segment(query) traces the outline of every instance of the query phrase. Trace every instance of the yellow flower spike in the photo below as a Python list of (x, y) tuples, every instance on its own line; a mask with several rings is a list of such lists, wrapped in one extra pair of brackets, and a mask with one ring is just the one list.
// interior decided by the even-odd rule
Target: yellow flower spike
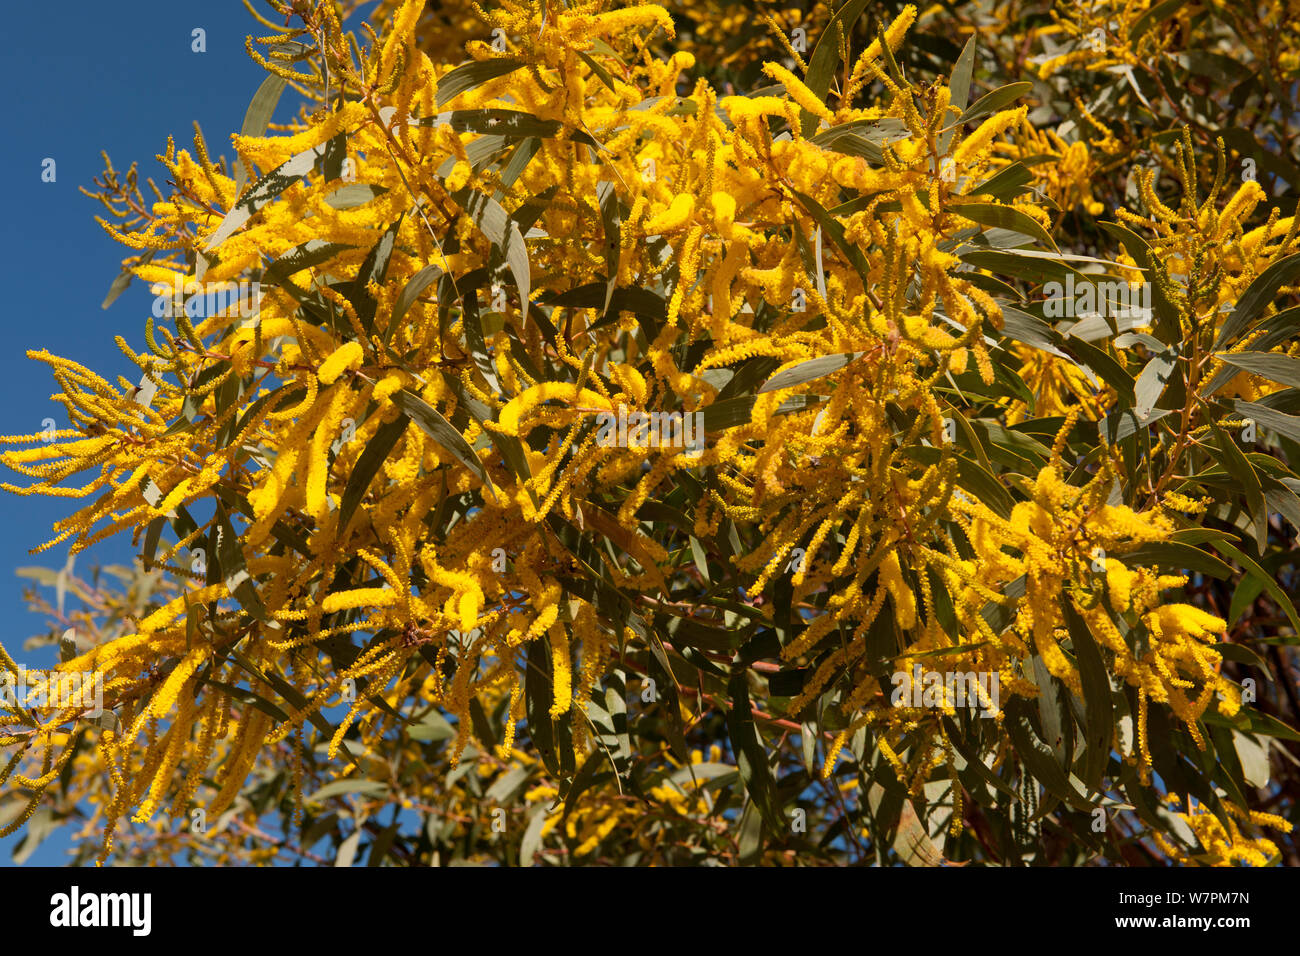
[(694, 196), (688, 193), (681, 193), (674, 197), (670, 205), (659, 213), (646, 221), (642, 228), (647, 235), (655, 235), (678, 231), (684, 227), (694, 211)]
[(591, 18), (593, 23), (592, 34), (611, 35), (623, 34), (634, 28), (659, 27), (671, 38), (675, 36), (675, 27), (671, 16), (665, 8), (657, 4), (642, 4), (596, 14)]
[(318, 522), (324, 521), (328, 510), (327, 484), (329, 475), (328, 447), (341, 435), (340, 424), (354, 397), (354, 393), (345, 388), (333, 389), (326, 411), (312, 436), (308, 451), (305, 496), (306, 511)]
[(783, 66), (773, 62), (764, 63), (763, 71), (776, 82), (783, 85), (788, 95), (801, 107), (819, 118), (830, 123), (833, 119), (833, 115), (827, 106), (796, 76)]
[(1110, 601), (1114, 609), (1122, 613), (1128, 610), (1131, 605), (1132, 586), (1137, 574), (1131, 571), (1121, 562), (1113, 558), (1107, 558), (1105, 562), (1106, 578)]
[(993, 140), (1007, 130), (1022, 123), (1027, 114), (1028, 106), (1022, 106), (1014, 109), (1001, 111), (988, 118), (972, 133), (960, 142), (953, 154), (954, 160), (960, 166), (972, 165), (986, 156)]
[(363, 607), (388, 607), (398, 602), (398, 594), (389, 588), (361, 588), (334, 592), (328, 595), (321, 604), (322, 609), (326, 614)]
[(356, 342), (347, 342), (334, 351), (319, 368), (317, 372), (317, 378), (323, 385), (331, 385), (346, 371), (354, 371), (358, 369), (364, 360), (364, 354), (360, 345)]
[(612, 406), (601, 394), (588, 389), (578, 389), (575, 385), (561, 382), (549, 382), (533, 386), (506, 404), (499, 415), (498, 427), (504, 434), (518, 436), (521, 417), (538, 406), (550, 400), (559, 400), (613, 412)]
[[(869, 69), (883, 52), (878, 38), (874, 38), (855, 63), (841, 103), (841, 109), (850, 103), (860, 88)], [(885, 31), (885, 40), (891, 52), (897, 51), (905, 35), (917, 18), (918, 13), (916, 5), (907, 4)]]
[(898, 552), (891, 549), (878, 566), (878, 573), (882, 586), (887, 589), (893, 599), (897, 623), (902, 630), (909, 630), (916, 624), (917, 612), (915, 595), (903, 580)]
[(133, 817), (134, 822), (141, 823), (149, 821), (172, 779), (176, 768), (189, 742), (195, 709), (195, 703), (192, 694), (183, 692), (180, 710), (164, 741), (165, 754), (152, 779), (147, 797)]
[(572, 701), (572, 670), (568, 631), (563, 623), (555, 623), (549, 630), (551, 649), (553, 690), (554, 694), (553, 701), (548, 715), (554, 720), (569, 711)]

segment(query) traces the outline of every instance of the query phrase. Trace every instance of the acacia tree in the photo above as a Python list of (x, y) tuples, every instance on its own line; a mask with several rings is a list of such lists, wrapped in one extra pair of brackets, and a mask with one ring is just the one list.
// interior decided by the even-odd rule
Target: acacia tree
[[(28, 824), (22, 855), (60, 822), (78, 823), (77, 860), (370, 862), (906, 864), (1294, 863), (1297, 614), (1292, 602), (1300, 445), (1296, 219), (1294, 21), (1263, 34), (1225, 3), (971, 3), (940, 7), (684, 5), (382, 3), (360, 35), (343, 28), (350, 4), (276, 1), (248, 52), (268, 70), (227, 164), (196, 134), (192, 151), (166, 146), (170, 193), (108, 167), (97, 189), (106, 230), (132, 251), (110, 298), (135, 276), (158, 294), (141, 343), (116, 339), (143, 377), (116, 383), (46, 351), (69, 427), (12, 439), (0, 462), (33, 481), (8, 491), (87, 499), (37, 551), (130, 533), (140, 564), (115, 570), (122, 588), (32, 570), (81, 598), (74, 617), (53, 606), (64, 673), (103, 680), (103, 714), (51, 692), (8, 698), (3, 833)], [(266, 131), (287, 87), (306, 101), (294, 123)]]

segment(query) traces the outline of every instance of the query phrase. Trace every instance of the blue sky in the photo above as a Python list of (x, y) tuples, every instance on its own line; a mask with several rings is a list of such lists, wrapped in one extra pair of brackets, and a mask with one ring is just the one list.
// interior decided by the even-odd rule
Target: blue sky
[[(7, 143), (0, 153), (0, 179), (9, 185), (0, 237), (0, 268), (9, 304), (1, 316), (4, 346), (0, 351), (0, 435), (37, 433), (48, 416), (67, 428), (63, 408), (48, 399), (57, 388), (45, 364), (26, 358), (26, 350), (43, 348), (81, 363), (114, 382), (119, 374), (138, 380), (138, 373), (113, 344), (118, 333), (139, 351), (152, 298), (138, 281), (106, 311), (99, 307), (126, 254), (93, 220), (102, 207), (78, 190), (102, 172), (101, 149), (121, 172), (138, 162), (142, 181), (151, 176), (166, 194), (165, 172), (155, 158), (173, 134), (179, 148), (190, 148), (197, 120), (214, 155), (232, 156), (229, 136), (240, 129), (249, 101), (266, 74), (244, 52), (245, 36), (267, 34), (237, 0), (133, 0), (126, 4), (65, 0), (59, 3), (11, 4), (5, 9), (6, 51), (0, 62), (0, 89)], [(35, 564), (61, 568), (69, 555), (66, 544), (33, 558), (27, 551), (49, 538), (51, 524), (77, 507), (77, 501), (0, 494), (0, 601), (11, 609), (0, 628), (0, 641), (26, 666), (43, 667), (52, 655), (21, 651), (27, 637), (49, 630), (45, 618), (21, 611), (22, 582), (15, 569)], [(96, 563), (129, 563), (134, 559), (129, 536), (121, 536), (78, 556), (75, 571), (83, 573)], [(27, 864), (62, 864), (67, 841), (56, 833)], [(275, 120), (284, 121), (297, 109), (291, 90), (281, 100)], [(0, 865), (7, 865), (19, 835), (0, 841)], [(192, 30), (206, 31), (206, 53), (192, 51)], [(44, 159), (55, 159), (56, 182), (41, 181)], [(6, 471), (2, 480), (25, 485), (29, 480)]]

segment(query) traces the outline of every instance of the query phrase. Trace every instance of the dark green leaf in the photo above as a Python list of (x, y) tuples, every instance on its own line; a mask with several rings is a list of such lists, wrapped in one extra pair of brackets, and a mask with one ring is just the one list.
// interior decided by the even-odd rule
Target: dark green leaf
[(325, 154), (326, 143), (297, 154), (254, 183), (227, 214), (203, 247), (207, 252), (218, 246), (247, 222), (258, 209), (278, 196), (304, 176), (311, 172), (317, 160)]
[(461, 93), (479, 86), (491, 80), (515, 71), (526, 65), (523, 61), (513, 59), (504, 58), (470, 62), (455, 68), (437, 81), (436, 104), (438, 108)]
[(1293, 284), (1300, 275), (1300, 253), (1296, 253), (1275, 262), (1253, 280), (1238, 300), (1234, 309), (1222, 326), (1213, 346), (1215, 350), (1222, 350), (1232, 342), (1275, 298), (1279, 288), (1285, 285)]
[(379, 428), (359, 457), (349, 476), (341, 501), (337, 528), (340, 535), (345, 532), (352, 517), (374, 478), (390, 452), (404, 432), (410, 420), (406, 414), (400, 414), (394, 421), (386, 423)]
[(728, 694), (732, 702), (727, 714), (727, 727), (741, 778), (749, 794), (770, 827), (779, 831), (783, 826), (777, 803), (775, 784), (769, 766), (767, 752), (755, 723), (745, 669), (739, 669), (728, 682)]
[(1300, 387), (1300, 358), (1273, 352), (1244, 351), (1233, 353), (1220, 353), (1216, 356), (1227, 363), (1251, 373), (1290, 387)]
[(1199, 572), (1218, 578), (1227, 579), (1233, 575), (1232, 569), (1216, 557), (1191, 546), (1174, 542), (1148, 543), (1133, 551), (1118, 556), (1119, 561), (1131, 567), (1152, 566), (1179, 571), (1185, 570)]
[(443, 274), (442, 269), (434, 264), (424, 267), (407, 281), (394, 304), (393, 314), (384, 331), (383, 341), (387, 344), (391, 339), (392, 334), (400, 325), (402, 319), (411, 306), (427, 287), (439, 279)]
[[(287, 85), (287, 80), (273, 73), (265, 78), (254, 95), (247, 109), (241, 129), (241, 137), (263, 137), (283, 91)], [(237, 167), (235, 191), (237, 195), (242, 189), (249, 172), (241, 161)]]
[(1027, 82), (1019, 82), (1003, 86), (991, 91), (983, 96), (967, 109), (963, 113), (955, 125), (959, 126), (988, 114), (996, 112), (1028, 93), (1032, 88), (1032, 84)]
[(1012, 207), (990, 203), (954, 203), (946, 207), (949, 211), (984, 226), (1007, 229), (1024, 236), (1038, 239), (1056, 251), (1056, 245), (1043, 226), (1025, 213)]
[(864, 353), (857, 352), (828, 355), (809, 360), (784, 370), (771, 378), (758, 389), (758, 394), (789, 388), (826, 376), (846, 366)]
[(470, 445), (466, 442), (462, 434), (435, 409), (408, 389), (402, 389), (393, 395), (392, 399), (424, 432), (449, 451), (463, 464), (479, 476), (491, 493), (495, 496), (495, 489), (485, 468)]

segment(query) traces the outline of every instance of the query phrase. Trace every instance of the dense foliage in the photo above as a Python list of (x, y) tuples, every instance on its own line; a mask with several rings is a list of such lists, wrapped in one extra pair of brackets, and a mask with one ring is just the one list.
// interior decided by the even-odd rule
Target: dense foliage
[[(1300, 251), (1296, 4), (1271, 2), (1266, 29), (1240, 4), (1159, 2), (772, 5), (700, 0), (682, 4), (386, 2), (354, 31), (350, 4), (275, 1), (249, 51), (268, 71), (227, 164), (196, 134), (192, 151), (166, 144), (167, 192), (110, 167), (98, 185), (103, 227), (132, 251), (114, 293), (136, 276), (159, 296), (141, 341), (116, 340), (144, 378), (116, 383), (46, 351), (68, 427), (9, 439), (0, 462), (31, 480), (8, 491), (87, 499), (38, 551), (130, 533), (141, 563), (113, 570), (121, 586), (33, 569), (59, 592), (60, 671), (103, 679), (103, 714), (51, 695), (8, 704), (3, 832), (28, 825), (22, 855), (61, 822), (77, 826), (76, 860), (379, 863), (1151, 864), (1298, 864), (1295, 572), (1300, 450)], [(277, 100), (290, 88), (306, 100), (295, 122), (266, 131)], [(256, 302), (213, 291), (242, 280)]]

